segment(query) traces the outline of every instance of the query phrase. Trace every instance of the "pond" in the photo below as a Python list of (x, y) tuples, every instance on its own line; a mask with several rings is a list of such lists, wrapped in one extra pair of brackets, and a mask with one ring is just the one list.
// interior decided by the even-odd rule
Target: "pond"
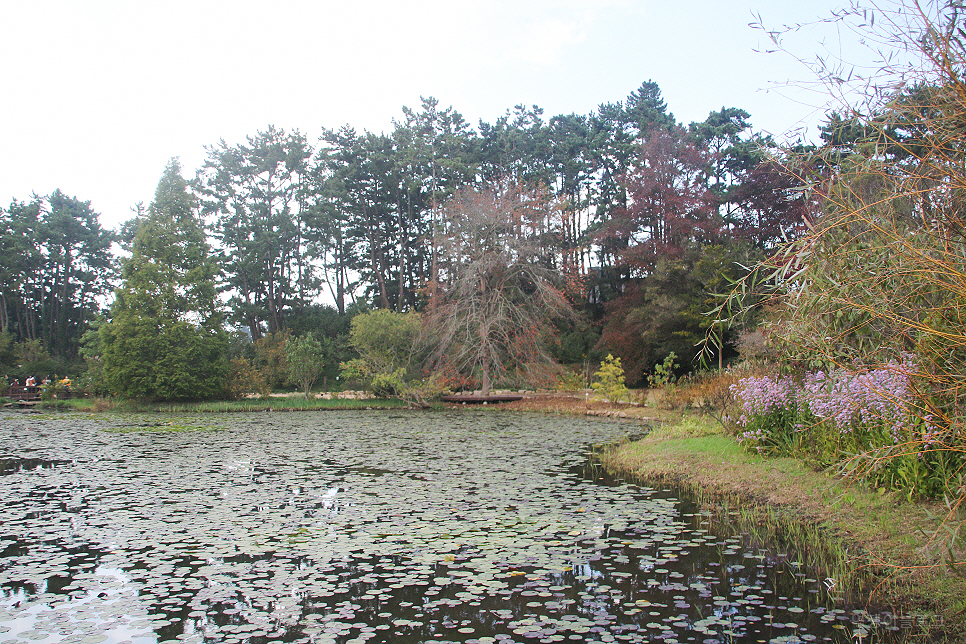
[[(671, 491), (591, 480), (584, 476), (588, 445), (610, 442), (640, 428), (634, 424), (503, 412), (458, 410), (442, 412), (319, 412), (173, 416), (0, 413), (0, 642), (160, 643), (245, 642), (359, 643), (364, 642), (690, 642), (709, 644), (740, 642), (849, 642), (868, 627), (868, 614), (831, 601), (828, 581), (816, 577), (796, 554), (750, 544), (747, 535), (717, 534), (703, 514)], [(898, 624), (879, 625), (863, 641), (902, 634)]]

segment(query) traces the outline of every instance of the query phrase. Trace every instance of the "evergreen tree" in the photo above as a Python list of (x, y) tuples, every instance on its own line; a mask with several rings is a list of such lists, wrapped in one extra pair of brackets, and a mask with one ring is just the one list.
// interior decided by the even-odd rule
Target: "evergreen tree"
[(34, 194), (30, 202), (13, 202), (7, 211), (0, 211), (0, 329), (7, 329), (18, 342), (40, 341), (50, 354), (70, 360), (77, 357), (80, 337), (99, 311), (99, 299), (111, 291), (115, 262), (109, 249), (115, 238), (111, 232), (102, 228), (89, 201), (82, 201), (57, 190), (46, 198)]
[(314, 254), (306, 239), (307, 213), (306, 195), (308, 166), (312, 151), (304, 135), (269, 126), (267, 130), (248, 137), (246, 143), (230, 147), (225, 141), (207, 148), (208, 158), (197, 176), (196, 186), (203, 199), (202, 206), (204, 214), (216, 218), (216, 237), (224, 253), (225, 280), (231, 289), (233, 321), (248, 326), (253, 339), (281, 330), (286, 311), (303, 306), (322, 289), (316, 278), (312, 260)]
[(196, 214), (196, 202), (180, 172), (180, 164), (174, 158), (166, 168), (146, 215), (135, 220), (131, 256), (123, 264), (123, 282), (111, 311), (111, 321), (100, 328), (106, 382), (112, 391), (129, 398), (190, 400), (215, 398), (224, 392), (228, 372), (227, 352), (228, 338), (222, 326), (222, 316), (217, 306), (215, 281), (218, 269), (211, 256), (202, 223)]

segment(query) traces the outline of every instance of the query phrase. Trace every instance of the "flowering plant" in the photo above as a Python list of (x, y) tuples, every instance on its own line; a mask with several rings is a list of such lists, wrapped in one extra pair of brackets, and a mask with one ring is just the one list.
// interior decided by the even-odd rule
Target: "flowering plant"
[(876, 368), (849, 370), (842, 368), (805, 374), (801, 379), (775, 375), (741, 379), (730, 388), (739, 406), (737, 417), (730, 420), (738, 427), (738, 443), (759, 453), (788, 455), (798, 453), (823, 465), (837, 464), (843, 473), (863, 479), (870, 485), (909, 490), (910, 494), (938, 497), (948, 492), (948, 483), (962, 467), (962, 457), (945, 447), (948, 431), (930, 413), (926, 413), (914, 380), (918, 368), (909, 355), (900, 360), (888, 362)]
[(851, 372), (841, 369), (827, 373), (822, 371), (805, 375), (803, 383), (805, 397), (810, 410), (818, 419), (829, 423), (841, 432), (851, 432), (862, 428), (879, 427), (888, 428), (893, 442), (897, 443), (909, 434), (916, 422), (914, 410), (914, 394), (911, 384), (911, 376), (917, 366), (907, 358), (901, 362), (890, 362), (879, 368), (855, 372)]
[(760, 453), (777, 454), (787, 454), (794, 451), (808, 411), (800, 399), (800, 388), (792, 378), (787, 376), (744, 377), (730, 388), (740, 406), (740, 415), (733, 421), (742, 429), (737, 438), (740, 443)]

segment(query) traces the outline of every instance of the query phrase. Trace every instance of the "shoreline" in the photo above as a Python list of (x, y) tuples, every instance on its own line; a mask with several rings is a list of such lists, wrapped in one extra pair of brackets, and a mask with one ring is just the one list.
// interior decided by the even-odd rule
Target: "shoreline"
[[(961, 544), (953, 554), (943, 546), (947, 529), (966, 520), (964, 516), (952, 517), (944, 504), (909, 498), (895, 492), (872, 490), (831, 473), (814, 469), (798, 458), (760, 456), (745, 451), (715, 418), (695, 412), (669, 412), (650, 405), (617, 405), (571, 395), (554, 394), (529, 397), (521, 401), (492, 406), (502, 410), (598, 417), (603, 421), (643, 423), (645, 434), (605, 448), (598, 458), (606, 473), (645, 485), (674, 485), (698, 496), (707, 507), (737, 509), (746, 522), (766, 523), (777, 531), (795, 532), (823, 556), (848, 558), (838, 562), (876, 581), (865, 593), (868, 605), (891, 606), (896, 616), (919, 615), (922, 630), (910, 632), (909, 641), (955, 644), (966, 642), (966, 554)], [(955, 574), (948, 564), (950, 553), (956, 557)]]
[(815, 549), (824, 552), (847, 553), (847, 560), (839, 561), (855, 571), (871, 572), (877, 580), (868, 599), (869, 603), (897, 607), (897, 613), (928, 614), (930, 627), (922, 633), (930, 642), (966, 642), (966, 580), (962, 552), (957, 552), (958, 574), (951, 572), (941, 539), (945, 506), (902, 498), (896, 494), (873, 491), (830, 474), (810, 469), (803, 461), (792, 458), (768, 458), (747, 453), (706, 418), (704, 422), (686, 417), (658, 428), (641, 439), (612, 446), (601, 455), (601, 463), (606, 471), (635, 481), (672, 484), (697, 493), (708, 506), (736, 507), (750, 517), (777, 524), (777, 529), (795, 532), (797, 525), (810, 535), (812, 544), (817, 536), (826, 535), (837, 544), (823, 539)]

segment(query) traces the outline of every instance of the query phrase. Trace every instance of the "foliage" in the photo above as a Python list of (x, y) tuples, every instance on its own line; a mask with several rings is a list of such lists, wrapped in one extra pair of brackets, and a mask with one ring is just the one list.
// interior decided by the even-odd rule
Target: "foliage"
[(101, 327), (101, 339), (104, 349), (103, 355), (107, 380), (112, 391), (125, 397), (149, 400), (202, 400), (216, 398), (223, 395), (227, 379), (226, 343), (224, 334), (216, 332), (203, 333), (192, 324), (181, 321), (170, 321), (159, 329), (153, 322), (127, 311), (117, 310), (110, 324)]
[(239, 400), (254, 394), (262, 398), (268, 397), (271, 390), (262, 372), (255, 367), (251, 362), (242, 357), (237, 357), (230, 360), (228, 392), (229, 397), (233, 400)]
[(12, 202), (8, 209), (0, 211), (0, 328), (12, 333), (16, 341), (40, 341), (53, 356), (68, 360), (76, 359), (80, 338), (89, 323), (99, 311), (100, 301), (109, 293), (115, 272), (115, 261), (110, 249), (115, 235), (103, 228), (90, 204), (56, 190), (48, 196), (33, 196), (30, 202)]
[(196, 203), (180, 173), (180, 164), (173, 159), (166, 168), (147, 213), (134, 222), (135, 235), (131, 248), (131, 256), (123, 264), (124, 283), (111, 309), (110, 321), (100, 326), (100, 347), (106, 381), (110, 389), (123, 397), (151, 400), (202, 400), (223, 396), (228, 381), (227, 338), (216, 302), (215, 277), (219, 270), (210, 255), (202, 224), (195, 213)]
[(9, 376), (24, 379), (33, 375), (39, 381), (46, 376), (53, 374), (65, 374), (69, 372), (76, 372), (78, 365), (76, 360), (69, 362), (61, 357), (52, 355), (40, 340), (27, 340), (13, 344), (12, 351), (14, 358), (13, 364), (6, 370)]
[(673, 384), (676, 380), (675, 371), (681, 365), (674, 363), (678, 356), (672, 351), (663, 361), (654, 367), (654, 373), (648, 376), (648, 382), (651, 387), (662, 387), (669, 384)]
[(790, 376), (764, 375), (766, 376), (743, 378), (730, 387), (739, 407), (739, 415), (733, 419), (739, 429), (738, 442), (750, 450), (771, 455), (795, 455), (802, 444), (802, 434), (811, 423), (808, 412), (807, 404), (800, 399), (798, 382)]
[(566, 392), (576, 392), (585, 389), (587, 383), (582, 374), (574, 371), (566, 371), (562, 377), (557, 382), (555, 387), (557, 391)]
[(705, 151), (687, 141), (683, 128), (649, 130), (632, 168), (625, 176), (625, 185), (631, 198), (629, 205), (609, 222), (603, 241), (620, 248), (618, 264), (631, 272), (650, 273), (659, 257), (678, 257), (689, 243), (712, 243), (719, 238), (722, 221), (717, 217), (713, 207), (715, 199), (706, 182), (704, 174), (709, 160)]
[(77, 389), (76, 383), (63, 379), (59, 380), (55, 379), (51, 382), (42, 386), (41, 393), (41, 399), (44, 401), (51, 401), (65, 398), (73, 391)]
[(350, 343), (361, 357), (345, 362), (342, 366), (343, 378), (363, 383), (378, 396), (396, 396), (422, 404), (441, 393), (442, 385), (438, 375), (430, 374), (429, 378), (419, 372), (423, 352), (422, 343), (422, 319), (417, 313), (402, 314), (382, 309), (356, 315), (351, 321)]
[(283, 317), (291, 307), (303, 304), (318, 291), (311, 264), (312, 253), (306, 242), (303, 193), (307, 185), (308, 161), (312, 153), (304, 136), (296, 131), (291, 134), (270, 125), (267, 130), (248, 137), (246, 143), (232, 146), (224, 142), (207, 148), (208, 158), (198, 174), (195, 184), (202, 197), (202, 211), (216, 218), (216, 234), (220, 247), (224, 250), (223, 263), (226, 281), (232, 292), (231, 306), (234, 322), (247, 326), (253, 339), (258, 339), (266, 332), (275, 333), (283, 329)]
[(740, 379), (731, 389), (740, 407), (733, 421), (739, 428), (738, 440), (747, 447), (761, 453), (804, 456), (824, 465), (834, 465), (874, 487), (906, 490), (909, 494), (933, 498), (957, 493), (961, 469), (966, 465), (962, 452), (948, 449), (949, 441), (956, 438), (932, 416), (920, 416), (914, 377), (916, 365), (908, 361), (890, 363), (878, 369), (807, 372), (801, 380), (788, 376), (770, 375)]
[(104, 366), (102, 353), (100, 328), (105, 324), (106, 318), (100, 317), (93, 322), (91, 327), (81, 338), (80, 354), (84, 361), (86, 369), (82, 378), (75, 385), (87, 394), (92, 396), (103, 397), (110, 394), (110, 388)]
[(594, 375), (595, 380), (591, 385), (595, 393), (595, 398), (605, 399), (616, 405), (620, 402), (628, 399), (629, 391), (625, 385), (624, 371), (621, 365), (621, 359), (608, 354), (601, 364), (600, 368)]
[(735, 369), (729, 369), (725, 371), (707, 371), (688, 374), (678, 379), (673, 387), (666, 387), (659, 393), (658, 406), (664, 409), (681, 411), (692, 409), (713, 417), (722, 425), (726, 424), (725, 416), (735, 405), (734, 397), (731, 387), (743, 376), (748, 376)]
[[(732, 283), (746, 273), (745, 267), (758, 258), (758, 250), (742, 242), (731, 242), (726, 245), (688, 246), (677, 259), (659, 258), (652, 272), (627, 289), (623, 295), (610, 303), (598, 347), (608, 347), (623, 359), (629, 383), (636, 385), (645, 382), (646, 374), (672, 352), (681, 357), (686, 371), (699, 359), (700, 343), (707, 333), (708, 323), (707, 312), (718, 303), (717, 294), (726, 293)], [(721, 332), (725, 347), (716, 349), (717, 357), (723, 362), (725, 356), (734, 355), (729, 345), (742, 327), (755, 322), (751, 319), (743, 324), (736, 324)]]
[[(834, 459), (851, 452), (847, 470), (868, 480), (906, 488), (923, 495), (949, 494), (953, 514), (966, 503), (966, 489), (961, 482), (964, 447), (962, 387), (966, 384), (966, 279), (966, 168), (962, 122), (966, 109), (966, 56), (960, 3), (897, 2), (873, 7), (853, 6), (828, 20), (838, 27), (860, 33), (864, 43), (887, 49), (875, 74), (845, 70), (818, 57), (812, 67), (835, 95), (857, 97), (851, 104), (844, 102), (823, 128), (823, 146), (790, 157), (807, 191), (822, 203), (821, 215), (810, 221), (805, 236), (782, 245), (746, 279), (736, 285), (733, 298), (720, 308), (719, 321), (735, 318), (737, 301), (763, 297), (769, 315), (765, 331), (773, 347), (797, 366), (825, 372), (824, 380), (805, 380), (823, 443), (811, 449)], [(877, 410), (866, 397), (869, 389), (886, 396)], [(898, 401), (904, 406), (885, 422), (881, 417)], [(912, 396), (906, 398), (896, 383), (907, 378)], [(866, 383), (857, 374), (865, 378), (886, 377), (896, 380)], [(781, 31), (773, 31), (775, 45), (782, 46)], [(898, 363), (909, 366), (908, 374), (897, 374)], [(875, 418), (854, 415), (861, 408)]]
[[(656, 83), (648, 80), (620, 101), (605, 103), (591, 113), (548, 116), (536, 105), (516, 105), (495, 121), (472, 128), (457, 111), (425, 96), (415, 108), (404, 107), (388, 133), (357, 132), (349, 126), (325, 132), (317, 149), (300, 133), (269, 127), (235, 144), (222, 141), (210, 147), (192, 186), (220, 256), (227, 317), (253, 340), (287, 330), (299, 337), (309, 331), (332, 338), (345, 335), (353, 308), (372, 306), (397, 311), (443, 312), (474, 277), (460, 263), (464, 251), (454, 239), (470, 229), (444, 209), (478, 191), (518, 200), (515, 217), (525, 210), (515, 233), (529, 249), (526, 263), (506, 263), (524, 282), (518, 289), (488, 289), (486, 294), (517, 292), (504, 302), (516, 308), (533, 286), (555, 288), (549, 319), (532, 326), (538, 303), (510, 326), (484, 335), (504, 341), (479, 343), (442, 333), (447, 349), (434, 357), (432, 369), (454, 385), (523, 384), (552, 375), (552, 359), (586, 369), (608, 352), (621, 356), (632, 383), (637, 381), (670, 350), (682, 356), (685, 370), (700, 302), (676, 289), (676, 278), (693, 270), (694, 258), (686, 258), (680, 271), (657, 261), (677, 262), (694, 247), (703, 249), (741, 239), (758, 248), (771, 244), (799, 200), (788, 188), (787, 178), (759, 166), (771, 141), (754, 134), (746, 111), (725, 107), (686, 129), (675, 123)], [(111, 271), (101, 260), (107, 237), (97, 232), (88, 205), (59, 196), (12, 203), (0, 216), (0, 329), (9, 329), (16, 341), (40, 339), (54, 357), (73, 356), (78, 341), (103, 301)], [(346, 343), (336, 340), (324, 378), (334, 378), (336, 365), (351, 358)], [(146, 213), (139, 206), (138, 217), (123, 226), (118, 236), (128, 250)], [(46, 260), (67, 262), (68, 238), (84, 240), (69, 270)], [(276, 360), (266, 376), (276, 387), (284, 383), (284, 370)], [(586, 319), (555, 318), (569, 300)], [(331, 315), (312, 303), (327, 294), (335, 305)], [(641, 335), (646, 335), (644, 350), (635, 353)]]
[(328, 339), (317, 340), (310, 332), (302, 336), (289, 339), (285, 346), (285, 357), (289, 380), (300, 385), (307, 399), (309, 398), (311, 389), (323, 372), (325, 364), (328, 359), (327, 353)]
[(415, 313), (399, 314), (388, 310), (381, 309), (357, 315), (352, 319), (350, 333), (350, 343), (363, 359), (375, 366), (378, 371), (393, 372), (400, 368), (406, 371), (414, 367), (414, 357), (418, 349), (421, 326), (421, 317)]
[(286, 347), (291, 335), (287, 328), (277, 332), (266, 334), (256, 339), (253, 344), (254, 354), (253, 362), (270, 388), (278, 388), (284, 386), (288, 380), (288, 367), (286, 357)]
[(0, 332), (0, 368), (9, 373), (11, 368), (17, 364), (14, 337), (8, 328), (3, 328)]

